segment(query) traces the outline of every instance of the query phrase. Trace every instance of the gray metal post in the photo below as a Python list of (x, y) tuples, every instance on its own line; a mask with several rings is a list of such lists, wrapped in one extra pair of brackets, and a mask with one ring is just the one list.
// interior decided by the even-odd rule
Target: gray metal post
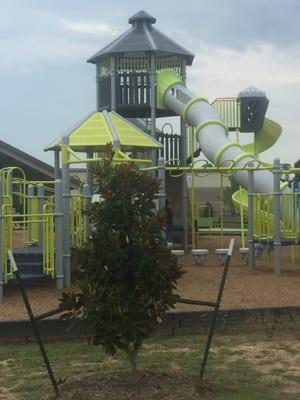
[[(158, 160), (158, 178), (160, 181), (159, 196), (158, 200), (159, 204), (158, 205), (158, 209), (160, 210), (164, 208), (166, 204), (166, 200), (165, 183), (165, 167), (164, 158), (160, 157)], [(166, 233), (164, 229), (162, 232), (162, 235), (165, 240), (166, 238)]]
[(111, 56), (111, 110), (114, 111), (116, 110), (116, 58), (115, 56)]
[[(71, 284), (71, 257), (70, 250), (71, 246), (70, 229), (70, 175), (70, 167), (66, 160), (62, 160), (62, 187), (63, 209), (63, 226), (64, 230), (63, 239), (64, 246), (63, 247), (63, 259), (64, 283), (65, 287), (69, 287)], [(67, 146), (69, 139), (66, 135), (62, 140), (63, 144)]]
[[(92, 197), (93, 193), (93, 166), (91, 162), (90, 162), (88, 163), (87, 164), (87, 174), (86, 179), (88, 187), (88, 191), (90, 198)], [(91, 158), (95, 157), (94, 156), (93, 152), (89, 152), (91, 151), (87, 152), (87, 158), (91, 159)]]
[[(89, 189), (89, 186), (86, 182), (83, 186), (84, 205), (84, 209), (86, 209), (89, 205), (91, 202), (91, 197)], [(85, 213), (84, 215), (84, 234), (85, 238), (87, 238), (90, 232), (89, 218), (88, 217)]]
[[(151, 118), (150, 127), (151, 137), (156, 140), (156, 59), (155, 54), (151, 54), (150, 63), (150, 100)], [(152, 154), (152, 162), (155, 167), (157, 165), (158, 157), (158, 151), (153, 149)]]
[[(188, 240), (188, 198), (187, 175), (185, 171), (181, 178), (182, 205), (181, 203), (182, 211), (182, 216), (183, 236), (183, 246), (185, 250), (187, 248)], [(181, 122), (180, 153), (181, 165), (184, 166), (186, 165), (187, 153), (187, 142), (186, 131), (187, 131), (185, 122), (181, 118)]]
[[(3, 293), (4, 279), (3, 274), (2, 255), (2, 234), (0, 237), (0, 305), (3, 301)], [(3, 201), (2, 200), (3, 190), (2, 186), (2, 182), (0, 179), (0, 233), (2, 233), (2, 223), (3, 219), (2, 214), (2, 205)]]
[(63, 237), (64, 233), (63, 222), (64, 224), (63, 212), (62, 181), (57, 179), (55, 182), (55, 254), (56, 276), (56, 285), (57, 289), (62, 289), (64, 286), (64, 275), (63, 254), (63, 241), (64, 243)]
[(274, 159), (273, 164), (273, 195), (274, 199), (273, 203), (274, 207), (274, 238), (273, 242), (274, 248), (274, 272), (279, 275), (281, 268), (280, 262), (281, 254), (281, 228), (280, 224), (281, 214), (281, 203), (280, 205), (281, 200), (280, 181), (281, 176), (280, 159)]
[[(255, 260), (254, 237), (254, 170), (248, 170), (248, 243), (249, 251), (248, 264), (252, 270), (255, 270), (256, 266), (255, 265)], [(249, 167), (253, 167), (254, 165), (255, 164), (251, 163), (250, 162)]]
[[(43, 219), (42, 215), (43, 213), (43, 209), (45, 202), (45, 189), (43, 184), (38, 184), (38, 213), (40, 214), (39, 219)], [(38, 243), (39, 247), (43, 248), (43, 242), (44, 226), (44, 222), (39, 222), (38, 225)]]
[(56, 149), (54, 152), (54, 161), (55, 175), (55, 179), (61, 179), (60, 161), (60, 150)]
[[(33, 213), (32, 201), (34, 196), (34, 186), (31, 184), (28, 185), (27, 193), (29, 197), (28, 200), (28, 213), (31, 214)], [(29, 219), (28, 226), (28, 241), (31, 242), (32, 242), (33, 236), (33, 225), (35, 217), (31, 217), (31, 219)]]
[[(182, 215), (183, 237), (183, 246), (186, 250), (188, 243), (188, 195), (187, 176), (185, 172), (181, 178), (182, 204)], [(180, 122), (181, 129), (180, 146), (180, 155), (181, 165), (184, 166), (186, 165), (187, 155), (187, 130), (185, 121), (181, 117)], [(184, 85), (186, 82), (186, 67), (185, 60), (182, 60), (182, 78)]]
[(160, 180), (159, 197), (159, 209), (161, 209), (165, 207), (166, 198), (165, 187), (165, 167), (164, 158), (162, 157), (161, 156), (158, 160), (158, 179)]
[[(85, 202), (85, 208), (89, 206), (91, 203), (94, 192), (93, 170), (93, 166), (92, 163), (88, 163), (87, 166), (87, 181), (83, 188), (84, 192)], [(90, 231), (90, 229), (89, 220), (87, 216), (85, 216), (85, 222), (86, 234), (89, 235)], [(92, 159), (94, 155), (93, 152), (87, 152), (87, 157)]]

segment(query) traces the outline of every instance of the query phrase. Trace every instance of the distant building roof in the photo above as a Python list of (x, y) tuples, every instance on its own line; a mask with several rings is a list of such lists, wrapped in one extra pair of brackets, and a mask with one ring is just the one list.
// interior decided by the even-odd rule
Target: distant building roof
[(15, 166), (21, 168), (25, 173), (27, 179), (32, 180), (54, 180), (54, 168), (50, 165), (4, 142), (0, 140), (0, 169), (6, 167)]
[(185, 58), (187, 65), (191, 65), (193, 61), (194, 55), (183, 47), (178, 44), (155, 28), (152, 26), (156, 21), (156, 19), (144, 11), (140, 11), (129, 18), (129, 22), (133, 26), (86, 61), (94, 64), (105, 55), (110, 54), (114, 54), (130, 52), (144, 52), (144, 51), (164, 54), (167, 55), (178, 55)]

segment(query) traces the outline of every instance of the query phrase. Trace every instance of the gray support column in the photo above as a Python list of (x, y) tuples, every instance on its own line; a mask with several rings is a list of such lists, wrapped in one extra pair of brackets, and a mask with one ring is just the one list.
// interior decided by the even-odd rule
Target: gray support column
[[(156, 59), (155, 54), (151, 54), (150, 59), (150, 104), (151, 116), (150, 127), (151, 137), (156, 140)], [(155, 167), (157, 165), (158, 155), (158, 151), (156, 150), (152, 150), (152, 162)]]
[[(93, 169), (93, 165), (91, 162), (87, 164), (87, 181), (85, 191), (86, 191), (85, 202), (85, 208), (89, 206), (91, 204), (93, 193), (94, 195), (94, 188)], [(88, 221), (88, 217), (86, 216), (87, 223), (86, 228), (87, 226), (87, 230), (86, 232), (88, 236), (90, 232), (90, 226)], [(87, 157), (89, 158), (93, 158), (94, 156), (93, 152), (87, 152)]]
[[(255, 264), (255, 260), (254, 237), (254, 170), (248, 170), (248, 243), (249, 251), (248, 264), (253, 271), (254, 271), (256, 267)], [(253, 167), (254, 165), (255, 164), (251, 163), (250, 162), (249, 167)]]
[(115, 56), (111, 56), (111, 109), (112, 111), (116, 111), (116, 79), (117, 75), (116, 68), (116, 58)]
[[(88, 164), (87, 162), (87, 171), (86, 182), (88, 186), (88, 192), (91, 199), (92, 196), (94, 191), (93, 186), (93, 165), (90, 161)], [(92, 159), (94, 156), (93, 152), (87, 152), (87, 158)]]
[(159, 197), (159, 209), (161, 209), (165, 207), (166, 198), (165, 187), (165, 167), (164, 158), (162, 157), (158, 159), (158, 179), (160, 180)]
[[(187, 175), (185, 171), (181, 178), (181, 183), (182, 201), (181, 206), (182, 210), (182, 214), (183, 238), (183, 246), (186, 250), (188, 243), (188, 196)], [(181, 139), (180, 148), (180, 155), (181, 165), (184, 166), (186, 165), (187, 153), (187, 131), (185, 122), (181, 118), (181, 134), (180, 141)]]
[[(34, 190), (34, 186), (31, 184), (28, 185), (27, 193), (29, 197), (28, 198), (28, 214), (32, 214), (34, 210), (33, 208), (33, 204)], [(28, 241), (29, 243), (33, 241), (33, 239), (34, 225), (33, 227), (35, 217), (29, 217), (28, 220), (29, 220), (28, 225)]]
[[(91, 197), (90, 193), (89, 186), (86, 182), (83, 186), (84, 205), (84, 211), (91, 203)], [(84, 221), (84, 240), (86, 240), (90, 233), (90, 229), (89, 218), (85, 213), (83, 217)]]
[[(165, 167), (164, 158), (162, 157), (161, 156), (158, 160), (158, 178), (160, 181), (159, 195), (158, 202), (159, 200), (158, 209), (160, 210), (164, 208), (166, 204), (166, 200), (165, 183)], [(164, 229), (162, 232), (162, 235), (165, 240), (166, 238), (166, 233)]]
[[(182, 203), (182, 215), (183, 237), (183, 246), (186, 250), (188, 243), (188, 192), (187, 179), (187, 175), (185, 172), (181, 178)], [(184, 166), (186, 165), (187, 155), (187, 130), (185, 121), (180, 117), (181, 134), (180, 141), (180, 155), (181, 165)], [(184, 58), (182, 61), (182, 79), (184, 84), (186, 84), (186, 64)]]
[(274, 202), (273, 200), (274, 208), (274, 239), (273, 243), (274, 247), (274, 272), (278, 275), (281, 271), (280, 259), (281, 257), (281, 228), (280, 224), (281, 214), (281, 203), (280, 205), (281, 200), (280, 181), (281, 176), (280, 159), (274, 159), (273, 164), (273, 186), (274, 184), (273, 194)]
[(63, 268), (64, 270), (63, 261), (63, 241), (64, 243), (63, 237), (64, 233), (63, 224), (64, 222), (63, 213), (62, 180), (55, 180), (55, 254), (56, 276), (56, 288), (61, 290), (64, 286), (64, 273)]
[(61, 179), (61, 175), (60, 162), (60, 150), (56, 149), (54, 152), (54, 161), (55, 175), (55, 179)]
[(2, 210), (2, 206), (3, 202), (2, 197), (3, 193), (2, 182), (0, 179), (0, 305), (3, 301), (3, 296), (4, 278), (3, 274), (2, 255), (2, 225), (3, 221)]
[[(43, 184), (38, 184), (38, 213), (41, 215), (37, 218), (39, 219), (43, 219), (43, 209), (45, 202), (45, 189)], [(38, 225), (38, 243), (39, 247), (43, 248), (43, 242), (44, 226), (44, 222), (39, 222)]]
[[(66, 160), (62, 160), (62, 187), (63, 209), (63, 228), (64, 226), (63, 241), (64, 244), (63, 249), (63, 257), (64, 283), (65, 287), (69, 287), (71, 284), (71, 256), (70, 251), (71, 247), (70, 228), (70, 196), (71, 198), (70, 189), (70, 167)], [(62, 142), (64, 145), (68, 145), (68, 136), (64, 136)]]

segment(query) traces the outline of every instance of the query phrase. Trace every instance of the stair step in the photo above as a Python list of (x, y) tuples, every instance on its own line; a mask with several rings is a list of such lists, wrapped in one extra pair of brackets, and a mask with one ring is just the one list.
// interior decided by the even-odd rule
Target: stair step
[(39, 263), (40, 264), (35, 265), (29, 264), (27, 265), (17, 264), (18, 268), (20, 274), (27, 274), (25, 275), (32, 274), (42, 274), (43, 272), (43, 265)]
[(18, 261), (17, 264), (18, 268), (20, 266), (39, 266), (43, 264), (42, 260), (39, 261), (35, 261), (28, 260), (24, 261)]
[[(52, 279), (50, 275), (46, 275), (42, 273), (35, 273), (25, 274), (21, 273), (20, 276), (21, 280), (24, 285), (29, 285), (37, 283), (45, 282), (45, 283), (51, 280)], [(17, 283), (16, 278), (14, 277), (8, 281), (8, 285), (16, 285)]]
[(38, 259), (43, 257), (43, 254), (33, 254), (27, 253), (29, 254), (23, 253), (21, 254), (17, 253), (13, 253), (16, 260), (17, 259)]
[(45, 274), (41, 273), (32, 273), (24, 274), (26, 273), (22, 273), (21, 272), (20, 277), (22, 280), (33, 279), (39, 279), (43, 278), (43, 279), (47, 277)]

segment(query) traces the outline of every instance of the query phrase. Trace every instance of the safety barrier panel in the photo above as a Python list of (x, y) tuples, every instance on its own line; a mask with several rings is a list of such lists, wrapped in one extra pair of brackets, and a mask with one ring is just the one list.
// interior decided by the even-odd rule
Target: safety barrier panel
[(217, 111), (228, 128), (230, 130), (232, 130), (239, 129), (241, 124), (240, 119), (240, 106), (239, 99), (237, 98), (218, 98), (214, 100), (214, 102), (210, 105)]
[[(274, 236), (274, 198), (273, 194), (254, 194), (253, 198), (254, 226), (253, 224), (254, 231), (253, 231), (255, 239), (267, 239), (272, 240)], [(296, 193), (281, 193), (281, 215), (280, 219), (281, 233), (281, 238), (284, 239), (297, 240), (300, 236), (299, 215), (298, 199)]]

